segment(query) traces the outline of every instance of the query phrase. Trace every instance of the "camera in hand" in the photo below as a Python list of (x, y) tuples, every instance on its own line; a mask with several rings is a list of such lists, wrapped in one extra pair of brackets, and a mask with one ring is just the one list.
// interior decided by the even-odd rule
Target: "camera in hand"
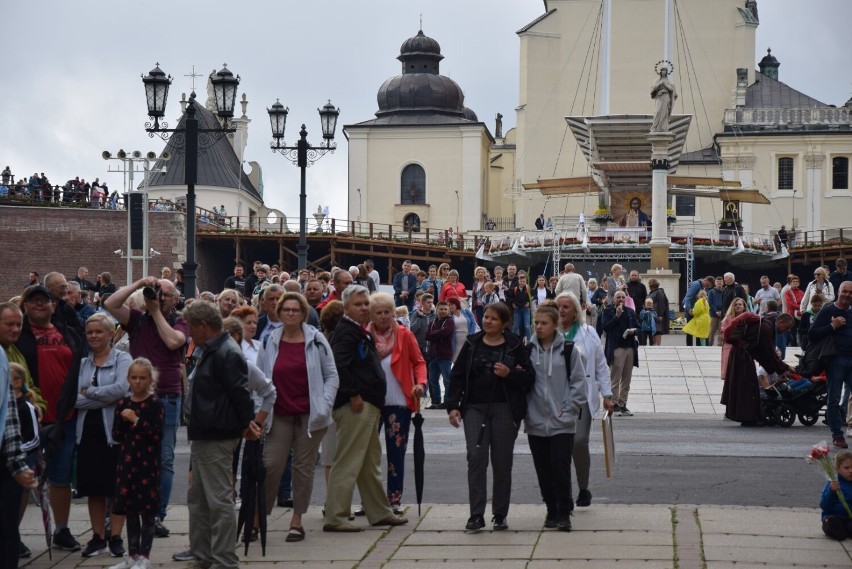
[(160, 290), (159, 286), (150, 287), (152, 286), (145, 286), (142, 291), (144, 298), (151, 300), (155, 300), (158, 298)]

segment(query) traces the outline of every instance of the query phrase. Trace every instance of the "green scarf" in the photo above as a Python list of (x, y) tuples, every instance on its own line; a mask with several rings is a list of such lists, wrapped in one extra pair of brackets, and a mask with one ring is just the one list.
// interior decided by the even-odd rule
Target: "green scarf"
[(563, 336), (566, 341), (574, 341), (574, 338), (579, 328), (579, 322), (577, 319), (567, 331), (563, 332)]

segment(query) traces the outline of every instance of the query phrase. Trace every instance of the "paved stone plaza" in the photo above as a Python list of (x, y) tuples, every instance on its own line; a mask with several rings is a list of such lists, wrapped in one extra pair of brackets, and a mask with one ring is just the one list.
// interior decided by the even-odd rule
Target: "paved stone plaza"
[[(814, 568), (818, 567), (845, 568), (852, 566), (852, 542), (840, 543), (824, 538), (819, 528), (819, 511), (815, 508), (781, 508), (670, 504), (631, 505), (596, 502), (589, 508), (575, 510), (574, 529), (570, 534), (543, 529), (543, 507), (538, 504), (513, 504), (509, 517), (510, 531), (468, 534), (461, 530), (469, 515), (466, 504), (423, 504), (423, 515), (418, 519), (416, 506), (407, 506), (408, 525), (391, 529), (369, 527), (362, 517), (355, 521), (366, 530), (355, 534), (322, 533), (321, 509), (313, 504), (303, 519), (307, 537), (302, 543), (285, 543), (290, 509), (276, 508), (269, 520), (267, 555), (262, 557), (260, 543), (252, 543), (247, 557), (240, 554), (246, 567), (298, 567), (306, 569), (331, 567), (445, 569), (473, 566), (539, 569), (563, 567), (599, 568), (698, 569)], [(630, 407), (638, 414), (722, 415), (725, 409), (718, 404), (722, 386), (719, 376), (719, 348), (662, 347), (642, 349), (630, 396)], [(48, 560), (39, 510), (31, 506), (22, 526), (25, 542), (35, 554), (25, 566), (34, 569), (53, 567), (104, 567), (118, 562), (104, 555), (84, 560), (79, 553), (53, 552), (53, 561)], [(152, 566), (184, 568), (192, 564), (171, 561), (171, 555), (188, 547), (187, 508), (182, 505), (172, 505), (167, 522), (172, 536), (154, 541)], [(436, 426), (426, 432), (426, 449), (463, 453), (463, 437), (443, 421), (442, 411), (429, 411), (426, 419)], [(82, 543), (90, 538), (85, 504), (75, 503), (72, 509), (72, 531)], [(525, 436), (518, 436), (517, 453), (528, 454)], [(817, 500), (819, 483), (809, 478), (808, 490)], [(600, 445), (593, 440), (592, 454), (601, 454)], [(794, 351), (788, 351), (788, 360), (795, 360)]]

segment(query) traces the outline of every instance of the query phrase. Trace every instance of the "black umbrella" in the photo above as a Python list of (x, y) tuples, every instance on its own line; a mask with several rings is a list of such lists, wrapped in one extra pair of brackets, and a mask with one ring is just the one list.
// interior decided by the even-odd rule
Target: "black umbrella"
[(420, 402), (418, 397), (417, 410), (412, 420), (415, 429), (414, 434), (414, 445), (413, 449), (415, 486), (418, 508), (418, 518), (421, 514), (421, 506), (423, 493), (424, 479), (425, 449), (422, 427), (424, 419), (420, 411)]
[(259, 519), (259, 531), (263, 557), (266, 552), (266, 535), (267, 531), (265, 481), (266, 474), (263, 462), (263, 438), (255, 441), (243, 440), (244, 447), (242, 467), (242, 488), (243, 496), (238, 518), (238, 534), (244, 529), (243, 539), (245, 544), (244, 555), (248, 554), (251, 534), (253, 530), (255, 514)]

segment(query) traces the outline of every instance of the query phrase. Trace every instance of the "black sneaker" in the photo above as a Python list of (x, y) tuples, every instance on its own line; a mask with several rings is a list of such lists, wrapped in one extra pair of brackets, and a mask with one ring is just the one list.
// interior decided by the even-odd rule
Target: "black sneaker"
[(294, 505), (293, 500), (291, 494), (282, 493), (278, 495), (277, 500), (277, 505), (280, 507), (285, 507), (292, 508)]
[(618, 404), (613, 404), (613, 414), (615, 415), (620, 413), (622, 409)]
[(474, 515), (469, 518), (465, 526), (465, 530), (475, 532), (480, 530), (484, 528), (486, 524), (483, 515)]
[(93, 557), (105, 552), (108, 551), (108, 546), (105, 540), (102, 539), (98, 534), (94, 534), (91, 540), (87, 544), (82, 553), (82, 557)]
[(109, 538), (108, 546), (111, 556), (116, 558), (124, 556), (126, 552), (123, 546), (123, 541), (120, 535), (114, 535)]
[(557, 525), (557, 530), (565, 532), (571, 532), (572, 526), (570, 518), (570, 514), (565, 515), (560, 515)]
[(544, 528), (549, 529), (553, 529), (557, 528), (557, 513), (555, 509), (548, 509), (544, 523)]
[(358, 517), (362, 517), (366, 516), (366, 512), (362, 506), (359, 506), (353, 513), (353, 515)]
[(493, 527), (493, 531), (503, 531), (508, 529), (508, 524), (505, 516), (496, 515), (492, 517)]
[(62, 528), (54, 533), (53, 538), (53, 546), (59, 549), (67, 551), (77, 551), (81, 549), (81, 545), (71, 534), (69, 528)]
[(581, 507), (586, 507), (590, 506), (592, 499), (592, 495), (590, 491), (586, 489), (587, 490), (580, 490), (576, 502), (576, 506)]
[(155, 521), (155, 537), (160, 538), (165, 538), (169, 537), (170, 533), (169, 529), (164, 526), (162, 522), (162, 518), (157, 517)]
[(620, 412), (619, 415), (623, 417), (633, 416), (634, 414), (625, 406), (624, 406), (620, 408)]
[(19, 558), (23, 559), (31, 557), (31, 551), (23, 542), (19, 542)]

